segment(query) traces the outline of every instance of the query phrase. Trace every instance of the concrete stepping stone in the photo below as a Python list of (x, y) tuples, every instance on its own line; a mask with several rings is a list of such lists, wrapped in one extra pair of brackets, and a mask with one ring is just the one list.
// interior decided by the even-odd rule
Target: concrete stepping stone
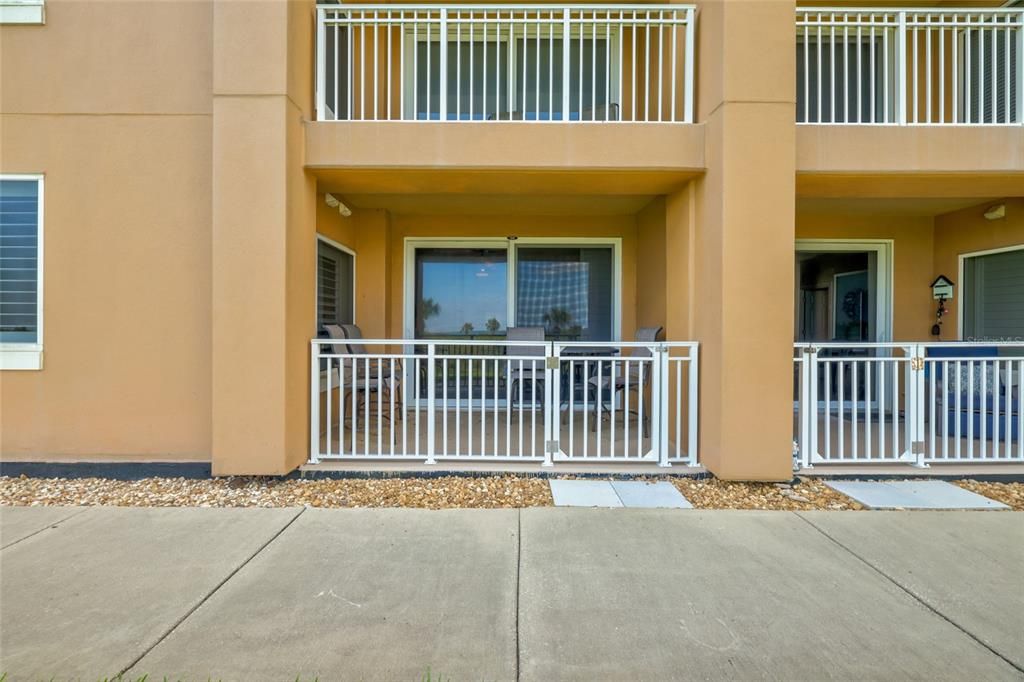
[(954, 485), (945, 481), (823, 481), (830, 487), (844, 494), (871, 509), (923, 509), (944, 510), (967, 509), (988, 509), (993, 510), (1008, 509), (1008, 506)]
[(608, 481), (568, 480), (551, 480), (550, 485), (555, 506), (594, 507), (617, 508), (624, 506), (622, 502)]
[(670, 508), (689, 509), (693, 508), (692, 504), (682, 495), (676, 487), (669, 482), (663, 481), (652, 483), (641, 481), (612, 481), (611, 485), (625, 507), (646, 508)]
[(674, 486), (667, 482), (648, 483), (641, 481), (602, 481), (580, 480), (556, 480), (549, 481), (555, 506), (619, 508), (623, 507), (640, 508), (692, 508), (691, 504)]

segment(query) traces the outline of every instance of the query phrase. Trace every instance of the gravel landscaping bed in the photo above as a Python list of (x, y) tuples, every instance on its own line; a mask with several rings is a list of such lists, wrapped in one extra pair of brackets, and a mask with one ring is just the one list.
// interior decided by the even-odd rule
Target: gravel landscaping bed
[[(60, 479), (56, 478), (0, 477), (0, 506), (27, 506), (92, 505), (155, 507), (195, 506), (200, 507), (403, 507), (437, 509), (454, 508), (510, 508), (554, 505), (546, 478), (506, 475), (502, 476), (454, 476), (430, 478), (320, 479), (237, 477), (207, 479), (151, 478), (129, 481), (98, 478)], [(697, 509), (807, 510), (861, 510), (861, 505), (813, 478), (803, 478), (791, 484), (726, 482), (713, 478), (675, 478), (668, 479)], [(1024, 511), (1024, 483), (995, 483), (961, 480), (956, 485), (1006, 504), (1017, 511)]]
[(960, 487), (970, 491), (1005, 504), (1015, 511), (1024, 511), (1024, 483), (1009, 483), (987, 482), (971, 480), (960, 480), (952, 482)]
[(0, 505), (26, 506), (33, 505), (93, 505), (163, 507), (186, 506), (209, 507), (406, 507), (435, 509), (454, 508), (507, 508), (549, 506), (553, 504), (547, 480), (513, 476), (488, 477), (393, 478), (389, 479), (282, 479), (235, 477), (209, 479), (155, 478), (127, 481), (95, 478), (53, 479), (0, 477)]
[(712, 478), (695, 479), (679, 478), (672, 481), (676, 487), (696, 508), (711, 509), (743, 509), (799, 511), (822, 510), (862, 510), (863, 506), (850, 498), (830, 488), (818, 480), (801, 478), (795, 484), (730, 482)]

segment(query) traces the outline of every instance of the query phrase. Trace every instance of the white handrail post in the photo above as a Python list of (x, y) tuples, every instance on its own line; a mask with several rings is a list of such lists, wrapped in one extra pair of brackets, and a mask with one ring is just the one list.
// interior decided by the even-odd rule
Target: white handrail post
[(544, 425), (544, 456), (543, 467), (553, 467), (553, 454), (551, 445), (555, 442), (555, 435), (560, 417), (560, 392), (559, 361), (560, 349), (559, 345), (552, 342), (548, 344), (548, 350), (545, 358), (544, 409), (543, 417)]
[(694, 467), (698, 466), (699, 462), (697, 449), (698, 445), (699, 407), (699, 344), (695, 343), (690, 347), (688, 374), (689, 378), (688, 395), (688, 465)]
[(448, 52), (447, 48), (448, 36), (448, 10), (443, 7), (440, 11), (440, 52), (439, 67), (440, 71), (439, 114), (440, 121), (447, 121), (447, 79), (448, 73), (447, 62)]
[(320, 448), (319, 431), (320, 417), (319, 392), (320, 384), (319, 361), (319, 345), (315, 340), (311, 342), (310, 354), (311, 358), (310, 371), (310, 401), (310, 451), (309, 462), (315, 464), (319, 462)]
[[(1017, 115), (1017, 122), (1024, 127), (1024, 9), (1019, 16), (1019, 22), (1017, 30), (1016, 69)], [(1007, 94), (1007, 99), (1009, 98), (1009, 94)]]
[[(669, 347), (663, 345), (658, 350), (656, 357), (658, 362), (654, 379), (652, 406), (652, 434), (656, 434), (656, 444), (660, 467), (670, 467), (668, 442), (669, 402), (668, 380), (669, 374), (669, 359), (670, 351)], [(677, 410), (682, 406), (676, 406)]]
[(812, 368), (816, 364), (817, 350), (812, 345), (802, 349), (800, 380), (801, 384), (799, 403), (800, 440), (799, 444), (801, 467), (806, 468), (811, 466), (809, 451), (810, 447), (811, 417), (816, 411), (816, 406), (811, 406), (811, 382)]
[(694, 83), (695, 73), (694, 68), (695, 42), (695, 8), (689, 8), (686, 12), (684, 81), (684, 123), (694, 123)]
[(915, 466), (925, 468), (929, 466), (926, 461), (925, 438), (926, 429), (925, 422), (926, 396), (925, 391), (926, 345), (918, 344), (913, 347), (914, 356), (916, 363), (916, 368), (914, 372), (913, 401), (913, 413), (914, 421), (912, 449), (916, 455)]
[[(906, 91), (907, 81), (907, 63), (906, 52), (907, 40), (906, 11), (900, 10), (898, 14), (898, 31), (895, 42), (895, 46), (897, 50), (896, 71), (895, 83), (898, 90), (898, 109), (897, 118), (899, 125), (907, 125), (907, 95)], [(913, 58), (917, 60), (917, 54)]]
[(435, 455), (435, 412), (436, 388), (435, 383), (436, 377), (435, 358), (436, 348), (433, 342), (428, 342), (427, 377), (427, 455), (426, 464), (431, 465), (436, 464)]
[(316, 95), (316, 121), (326, 121), (326, 49), (325, 45), (326, 29), (325, 25), (326, 9), (318, 7), (316, 11), (317, 18), (316, 57), (316, 82), (315, 87)]
[(567, 7), (563, 9), (563, 58), (562, 81), (562, 121), (569, 121), (570, 91), (570, 9)]

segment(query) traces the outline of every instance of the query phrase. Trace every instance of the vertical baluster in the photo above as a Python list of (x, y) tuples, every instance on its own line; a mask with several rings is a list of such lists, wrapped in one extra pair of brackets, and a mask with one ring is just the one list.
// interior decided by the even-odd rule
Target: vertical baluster
[(822, 101), (823, 97), (822, 88), (822, 14), (818, 13), (817, 15), (815, 52), (817, 65), (816, 74), (816, 84), (815, 95), (817, 111), (815, 122), (822, 122)]
[[(596, 457), (600, 458), (602, 455), (602, 447), (601, 443), (602, 437), (602, 424), (603, 420), (602, 409), (602, 388), (603, 384), (602, 363), (599, 359), (596, 363), (597, 371), (597, 382), (595, 387), (596, 415), (596, 432), (597, 434), (595, 447), (596, 451)], [(589, 379), (587, 385), (589, 390), (590, 383)]]
[(378, 100), (379, 88), (378, 84), (379, 64), (379, 50), (380, 46), (379, 37), (379, 11), (374, 11), (373, 14), (373, 58), (373, 113), (372, 120), (376, 121), (378, 117)]
[(648, 122), (651, 120), (649, 115), (650, 89), (650, 31), (651, 25), (650, 10), (645, 13), (645, 47), (644, 70), (645, 81), (644, 86), (644, 122)]
[(383, 455), (383, 426), (382, 422), (383, 416), (383, 370), (381, 358), (375, 358), (375, 363), (377, 375), (376, 377), (377, 411), (376, 423), (377, 431), (377, 456)]
[(632, 72), (631, 87), (631, 97), (632, 101), (631, 108), (631, 120), (635, 122), (637, 119), (637, 93), (638, 87), (637, 83), (638, 77), (638, 67), (636, 57), (636, 42), (638, 34), (637, 25), (637, 13), (634, 9), (632, 13), (631, 30), (631, 68)]
[(569, 394), (568, 407), (569, 435), (569, 456), (576, 456), (575, 445), (575, 375), (576, 368), (575, 365), (575, 360), (570, 359), (568, 362), (568, 390)]
[(606, 47), (605, 64), (605, 122), (610, 121), (611, 101), (611, 96), (610, 92), (611, 86), (611, 59), (610, 54), (612, 38), (611, 25), (611, 13), (608, 9), (604, 11), (605, 21), (605, 43)]
[[(332, 453), (332, 410), (333, 406), (332, 401), (332, 395), (333, 389), (332, 382), (332, 378), (334, 358), (329, 356), (327, 359), (326, 406), (327, 416), (326, 423), (327, 427), (326, 440), (326, 453), (329, 457)], [(339, 384), (339, 395), (344, 391)], [(341, 432), (339, 429), (339, 438)]]
[(588, 404), (589, 392), (589, 384), (588, 380), (589, 374), (589, 360), (583, 360), (583, 366), (581, 379), (582, 383), (583, 399), (583, 458), (589, 457), (589, 408)]
[(414, 442), (414, 450), (416, 455), (421, 455), (422, 451), (420, 446), (421, 420), (421, 370), (420, 363), (421, 359), (418, 354), (414, 359), (415, 389), (415, 405)]
[(616, 404), (617, 392), (616, 388), (617, 384), (616, 373), (617, 360), (613, 357), (610, 364), (610, 381), (609, 386), (610, 416), (610, 444), (609, 452), (610, 456), (615, 456), (616, 438)]
[[(902, 453), (899, 447), (899, 391), (899, 386), (901, 371), (900, 363), (894, 360), (892, 368), (893, 372), (892, 389), (892, 393), (891, 397), (893, 417), (892, 442), (892, 450), (894, 458), (898, 459)], [(908, 425), (905, 417), (903, 427), (906, 432)], [(910, 359), (906, 358), (904, 364), (910, 363)], [(908, 394), (909, 392), (909, 384), (905, 387)]]
[(396, 381), (395, 357), (389, 358), (389, 408), (390, 412), (389, 427), (389, 447), (391, 456), (395, 456), (395, 431), (394, 424), (396, 417), (395, 403)]
[(493, 363), (494, 374), (493, 381), (493, 447), (492, 454), (498, 457), (499, 448), (499, 360), (496, 358)]
[(851, 399), (851, 427), (852, 441), (851, 450), (854, 458), (860, 457), (858, 445), (858, 402), (859, 392), (858, 371), (859, 361), (851, 361), (852, 378), (852, 382), (851, 390), (852, 394)]
[(623, 374), (624, 388), (622, 392), (624, 401), (623, 412), (623, 430), (624, 436), (622, 457), (628, 458), (629, 454), (630, 432), (630, 360), (626, 359), (623, 363)]
[(838, 423), (839, 459), (846, 459), (845, 426), (845, 362), (840, 360), (838, 364), (838, 394), (837, 399)]
[(507, 357), (505, 361), (506, 381), (506, 404), (505, 408), (506, 418), (506, 447), (505, 452), (506, 456), (511, 456), (511, 434), (512, 430), (511, 421), (511, 411), (513, 402), (511, 398), (511, 383), (508, 379), (511, 377), (512, 363)]
[(873, 351), (871, 357), (866, 363), (864, 368), (865, 392), (865, 435), (864, 439), (865, 451), (865, 459), (871, 459), (872, 455), (872, 409), (873, 405), (872, 396), (872, 376), (876, 364), (874, 361)]
[(835, 55), (835, 44), (836, 40), (835, 29), (835, 14), (831, 13), (829, 19), (830, 23), (829, 30), (830, 34), (829, 41), (830, 56), (829, 67), (830, 103), (830, 123), (836, 123), (836, 99), (835, 95), (836, 91), (835, 77), (837, 70)]
[(676, 113), (676, 71), (678, 56), (677, 43), (677, 39), (679, 28), (677, 21), (678, 17), (678, 12), (673, 10), (671, 16), (671, 37), (670, 60), (670, 72), (669, 79), (671, 91), (670, 96), (670, 122), (677, 122)]
[(642, 458), (645, 454), (643, 447), (644, 421), (644, 397), (646, 385), (645, 369), (646, 361), (638, 361), (638, 365), (637, 408), (638, 413), (637, 432), (637, 457)]
[[(680, 360), (675, 362), (676, 370), (676, 411), (675, 420), (676, 424), (675, 433), (675, 453), (676, 459), (681, 459), (681, 446), (683, 434), (682, 425), (683, 404), (682, 401), (682, 374), (683, 364)], [(694, 425), (688, 425), (689, 429)], [(802, 408), (807, 409), (806, 405)], [(692, 453), (687, 454), (692, 456)]]
[(975, 399), (974, 372), (975, 364), (973, 360), (968, 360), (968, 386), (967, 395), (969, 415), (967, 426), (968, 436), (967, 434), (968, 444), (968, 458), (973, 460), (975, 455), (974, 440), (975, 433), (974, 429)]
[(392, 101), (391, 97), (392, 85), (392, 36), (393, 28), (391, 11), (387, 11), (387, 18), (386, 29), (387, 33), (386, 48), (387, 53), (386, 58), (387, 59), (386, 86), (387, 90), (386, 95), (386, 113), (385, 120), (391, 121), (392, 117)]
[[(826, 361), (821, 363), (821, 365), (825, 372), (825, 385), (824, 390), (825, 396), (824, 413), (825, 435), (825, 459), (832, 459), (831, 442), (831, 435), (832, 431), (831, 418), (831, 386), (832, 364)], [(812, 407), (817, 413), (817, 405)]]
[(857, 74), (856, 83), (857, 105), (857, 124), (862, 123), (863, 102), (862, 95), (862, 35), (862, 18), (860, 13), (857, 14), (857, 27), (855, 47), (857, 60)]

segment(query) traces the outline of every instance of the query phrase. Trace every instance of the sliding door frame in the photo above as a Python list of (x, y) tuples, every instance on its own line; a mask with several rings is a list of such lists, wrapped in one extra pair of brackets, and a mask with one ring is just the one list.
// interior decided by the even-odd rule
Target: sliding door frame
[(503, 237), (489, 238), (406, 237), (404, 242), (403, 323), (403, 333), (406, 339), (415, 339), (416, 261), (416, 250), (425, 248), (476, 249), (507, 249), (507, 279), (506, 288), (507, 296), (506, 327), (516, 327), (516, 297), (517, 249), (521, 247), (539, 246), (556, 247), (610, 247), (612, 251), (613, 288), (612, 305), (612, 341), (621, 341), (622, 291), (622, 239), (618, 237), (520, 237), (513, 239)]

